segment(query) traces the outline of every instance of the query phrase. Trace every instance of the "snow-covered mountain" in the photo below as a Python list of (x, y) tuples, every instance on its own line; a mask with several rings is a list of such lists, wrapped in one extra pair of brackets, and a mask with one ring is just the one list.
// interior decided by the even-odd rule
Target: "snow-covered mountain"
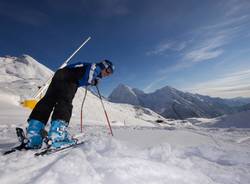
[(214, 98), (207, 96), (185, 92), (176, 89), (168, 86), (159, 89), (152, 93), (145, 93), (139, 89), (133, 88), (133, 89), (125, 85), (121, 84), (115, 88), (109, 97), (109, 100), (112, 102), (124, 103), (140, 105), (140, 106), (148, 108), (158, 113), (167, 118), (182, 119), (193, 117), (200, 117), (211, 118), (226, 114), (228, 114), (242, 110), (241, 105), (245, 105), (244, 110), (250, 109), (246, 104), (249, 102), (248, 99), (242, 100), (244, 99), (228, 99)]
[[(14, 57), (8, 56), (4, 57), (0, 57), (0, 101), (13, 104), (18, 105), (20, 101), (26, 98), (31, 98), (38, 89), (49, 77), (53, 75), (53, 71), (41, 64), (31, 57), (27, 55), (24, 55), (20, 57)], [(126, 124), (126, 122), (133, 122), (136, 120), (137, 123), (141, 123), (145, 125), (149, 125), (159, 119), (165, 119), (151, 110), (143, 108), (135, 107), (131, 105), (121, 104), (116, 104), (106, 101), (105, 100), (105, 104), (111, 120), (113, 124)], [(105, 122), (105, 118), (101, 104), (99, 98), (93, 94), (94, 93), (89, 92), (84, 106), (84, 118), (88, 120), (88, 122), (96, 123)], [(84, 94), (84, 89), (79, 88), (73, 102), (74, 109), (73, 107), (72, 121), (76, 121), (79, 122), (80, 114), (80, 110), (81, 104)]]
[(123, 102), (134, 105), (140, 105), (139, 98), (138, 100), (137, 94), (134, 90), (129, 87), (125, 85), (120, 84), (117, 88), (115, 88), (109, 97), (109, 100), (110, 98), (112, 102), (116, 102), (118, 103)]
[[(17, 99), (8, 102), (17, 103), (23, 99), (31, 97), (38, 89), (38, 87), (42, 85), (54, 72), (49, 69), (41, 64), (31, 57), (27, 55), (24, 55), (20, 57), (14, 57), (8, 56), (4, 57), (0, 57), (0, 95), (2, 96), (7, 95)], [(8, 98), (0, 98), (8, 101)]]

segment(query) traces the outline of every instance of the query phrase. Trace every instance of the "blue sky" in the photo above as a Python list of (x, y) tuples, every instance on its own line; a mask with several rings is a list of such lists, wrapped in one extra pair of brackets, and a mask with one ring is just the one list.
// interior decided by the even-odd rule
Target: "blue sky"
[(120, 83), (141, 89), (148, 93), (167, 85), (185, 91), (227, 98), (241, 96), (250, 96), (250, 1), (246, 0), (174, 0), (170, 1), (166, 0), (140, 0), (136, 1), (128, 0), (46, 0), (35, 1), (27, 0), (0, 0), (0, 56), (8, 55), (19, 56), (27, 53), (54, 71), (88, 36), (92, 37), (91, 41), (75, 56), (71, 62), (97, 62), (105, 58), (113, 61), (116, 66), (116, 71), (112, 77), (102, 80), (100, 86), (103, 93), (107, 95)]

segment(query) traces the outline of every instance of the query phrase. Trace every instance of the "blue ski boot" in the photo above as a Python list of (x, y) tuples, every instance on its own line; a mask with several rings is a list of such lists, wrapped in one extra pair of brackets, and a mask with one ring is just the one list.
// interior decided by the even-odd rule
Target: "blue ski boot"
[(72, 139), (67, 131), (67, 129), (68, 123), (62, 120), (54, 120), (51, 122), (51, 126), (48, 134), (48, 138), (49, 142), (48, 143), (52, 148), (56, 148), (65, 147), (76, 143), (76, 140)]
[(28, 122), (27, 133), (27, 137), (28, 141), (26, 145), (24, 146), (28, 149), (37, 149), (41, 148), (43, 140), (42, 131), (43, 133), (45, 125), (41, 122), (37, 120), (33, 119), (30, 119)]

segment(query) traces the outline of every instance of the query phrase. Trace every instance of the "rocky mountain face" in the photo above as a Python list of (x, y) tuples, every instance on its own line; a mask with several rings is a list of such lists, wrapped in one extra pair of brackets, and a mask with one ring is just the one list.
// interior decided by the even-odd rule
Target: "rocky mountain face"
[(109, 99), (111, 102), (122, 103), (126, 103), (146, 107), (154, 111), (167, 118), (179, 119), (183, 119), (193, 117), (200, 117), (211, 118), (240, 111), (249, 109), (248, 101), (249, 99), (234, 99), (229, 99), (215, 98), (207, 96), (185, 92), (176, 89), (169, 86), (164, 87), (159, 89), (152, 93), (145, 93), (139, 89), (133, 88), (133, 89), (125, 85), (121, 84), (115, 88), (111, 94), (110, 93)]
[(126, 103), (134, 105), (140, 105), (139, 99), (138, 99), (136, 91), (135, 91), (129, 87), (121, 84), (116, 88), (115, 88), (113, 92), (109, 97), (109, 98), (113, 100), (110, 101), (114, 102), (119, 103), (119, 102)]

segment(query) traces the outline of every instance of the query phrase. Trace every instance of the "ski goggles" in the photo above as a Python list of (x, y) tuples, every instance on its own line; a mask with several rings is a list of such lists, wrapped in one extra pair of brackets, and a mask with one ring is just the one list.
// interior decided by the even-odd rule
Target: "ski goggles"
[(112, 74), (114, 70), (113, 67), (108, 67), (107, 69), (106, 67), (106, 71), (108, 74)]

